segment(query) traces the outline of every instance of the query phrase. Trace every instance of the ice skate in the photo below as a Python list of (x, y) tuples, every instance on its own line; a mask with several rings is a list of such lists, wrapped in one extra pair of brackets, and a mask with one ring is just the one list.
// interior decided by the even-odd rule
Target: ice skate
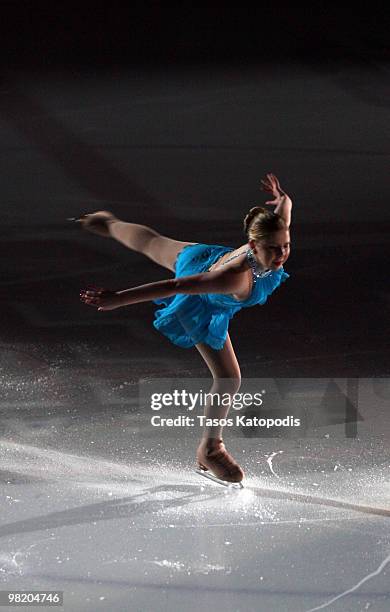
[(244, 473), (240, 466), (236, 463), (231, 455), (227, 452), (222, 439), (217, 439), (210, 442), (201, 442), (197, 450), (197, 459), (198, 465), (196, 471), (199, 474), (224, 486), (236, 488), (243, 488), (242, 481)]

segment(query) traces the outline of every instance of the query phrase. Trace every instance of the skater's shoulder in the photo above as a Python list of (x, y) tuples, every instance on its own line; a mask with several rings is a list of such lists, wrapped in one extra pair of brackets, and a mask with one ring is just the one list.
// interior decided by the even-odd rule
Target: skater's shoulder
[(249, 267), (247, 263), (246, 253), (249, 245), (245, 244), (236, 248), (232, 247), (220, 256), (210, 267), (207, 271), (213, 271), (219, 269), (223, 267), (223, 269), (232, 268), (236, 270), (246, 271)]

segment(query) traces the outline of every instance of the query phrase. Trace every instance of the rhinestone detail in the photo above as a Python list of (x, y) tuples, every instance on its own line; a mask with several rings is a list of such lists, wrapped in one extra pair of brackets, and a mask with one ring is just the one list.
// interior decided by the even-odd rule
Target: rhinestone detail
[(245, 253), (253, 274), (253, 283), (259, 278), (263, 278), (269, 276), (272, 272), (272, 270), (265, 270), (260, 267), (254, 256), (253, 252), (251, 248), (247, 249), (247, 250), (237, 254), (229, 258), (224, 262), (220, 264), (222, 266), (234, 259)]

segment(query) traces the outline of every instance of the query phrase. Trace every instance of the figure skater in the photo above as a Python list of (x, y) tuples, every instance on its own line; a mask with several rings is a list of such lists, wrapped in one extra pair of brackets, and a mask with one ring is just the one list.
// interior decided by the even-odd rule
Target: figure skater
[[(196, 346), (214, 378), (210, 393), (227, 393), (233, 396), (241, 386), (240, 368), (228, 332), (229, 320), (242, 308), (265, 303), (269, 295), (290, 276), (282, 268), (290, 253), (290, 229), (292, 201), (282, 189), (276, 176), (269, 172), (261, 182), (261, 189), (271, 193), (275, 199), (264, 204), (276, 206), (273, 212), (259, 206), (252, 207), (244, 220), (244, 229), (249, 241), (237, 248), (218, 245), (180, 241), (161, 235), (150, 227), (120, 220), (107, 210), (85, 214), (77, 220), (84, 229), (102, 236), (113, 238), (133, 250), (141, 253), (174, 273), (175, 277), (119, 291), (90, 287), (80, 292), (81, 301), (102, 311), (110, 310), (140, 302), (151, 301), (164, 307), (155, 312), (154, 327), (176, 345), (185, 348)], [(241, 483), (245, 473), (226, 449), (222, 439), (222, 426), (218, 423), (227, 416), (230, 406), (214, 405), (212, 401), (205, 406), (206, 423), (211, 422), (212, 426), (205, 426), (196, 454), (199, 469), (225, 483)]]

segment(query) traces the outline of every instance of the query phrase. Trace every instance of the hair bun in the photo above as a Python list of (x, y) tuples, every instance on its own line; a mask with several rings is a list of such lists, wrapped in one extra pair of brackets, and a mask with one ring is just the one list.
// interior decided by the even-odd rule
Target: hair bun
[(253, 207), (252, 207), (244, 219), (244, 229), (247, 234), (249, 232), (248, 231), (252, 222), (257, 215), (261, 213), (265, 213), (267, 211), (263, 207), (257, 206)]

